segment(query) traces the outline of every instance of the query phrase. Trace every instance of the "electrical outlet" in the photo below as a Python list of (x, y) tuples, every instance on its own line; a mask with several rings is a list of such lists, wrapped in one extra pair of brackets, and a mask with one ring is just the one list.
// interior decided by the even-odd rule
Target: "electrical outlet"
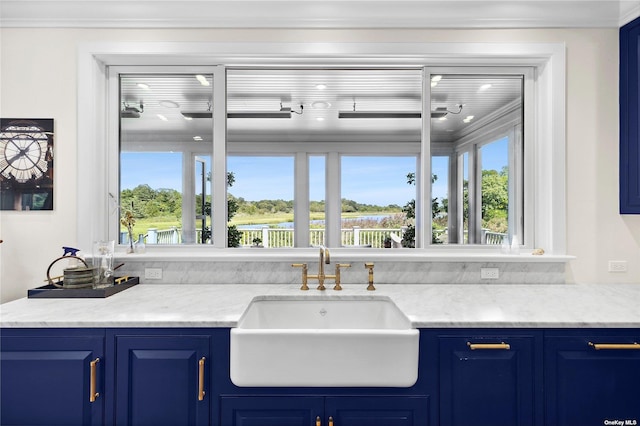
[(627, 272), (627, 261), (614, 261), (612, 260), (608, 262), (608, 272)]
[(145, 268), (145, 279), (155, 280), (159, 280), (162, 279), (162, 269), (160, 268)]
[(481, 268), (481, 279), (498, 279), (499, 277), (499, 268)]

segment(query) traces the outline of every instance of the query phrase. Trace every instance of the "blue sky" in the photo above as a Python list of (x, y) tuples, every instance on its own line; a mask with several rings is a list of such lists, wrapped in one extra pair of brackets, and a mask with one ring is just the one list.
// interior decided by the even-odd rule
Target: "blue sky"
[[(415, 171), (416, 163), (415, 157), (359, 157), (343, 156), (342, 161), (342, 198), (352, 199), (360, 203), (381, 205), (394, 204), (402, 206), (415, 197), (415, 186), (406, 184), (406, 174)], [(292, 200), (294, 191), (293, 178), (294, 157), (229, 157), (227, 168), (235, 173), (236, 181), (230, 191), (234, 195), (252, 201), (267, 199)], [(170, 188), (182, 191), (182, 162), (180, 153), (122, 153), (121, 158), (121, 185), (123, 189), (131, 189), (140, 184), (149, 184), (153, 189)], [(484, 146), (482, 150), (483, 168), (501, 170), (507, 163), (507, 140), (505, 138), (494, 143)], [(315, 201), (324, 200), (324, 157), (314, 155), (310, 160), (310, 198)], [(432, 171), (439, 177), (433, 187), (433, 197), (446, 198), (448, 170), (448, 160), (444, 157), (434, 157), (432, 161)]]

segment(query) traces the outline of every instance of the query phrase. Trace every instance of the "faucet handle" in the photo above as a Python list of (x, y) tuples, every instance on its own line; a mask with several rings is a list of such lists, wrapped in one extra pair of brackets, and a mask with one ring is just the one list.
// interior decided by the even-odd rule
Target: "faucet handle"
[(307, 263), (297, 263), (290, 265), (293, 267), (298, 267), (302, 268), (302, 285), (300, 289), (301, 290), (309, 290), (307, 279), (308, 271), (308, 267)]
[(374, 274), (373, 270), (374, 266), (374, 263), (365, 263), (365, 268), (369, 269), (368, 270), (368, 285), (367, 290), (371, 291), (375, 290), (374, 283)]
[(342, 290), (341, 283), (341, 279), (340, 268), (346, 268), (351, 267), (351, 264), (344, 264), (338, 263), (337, 265), (336, 263), (335, 278), (335, 285), (333, 289), (334, 290), (338, 290), (336, 291)]

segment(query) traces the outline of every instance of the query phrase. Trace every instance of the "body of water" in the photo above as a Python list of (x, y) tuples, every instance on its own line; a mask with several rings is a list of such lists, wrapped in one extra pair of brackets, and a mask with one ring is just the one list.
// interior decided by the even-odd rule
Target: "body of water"
[[(294, 228), (294, 222), (282, 222), (274, 225), (264, 224), (258, 224), (238, 225), (236, 229), (243, 230), (256, 229), (260, 229), (265, 226), (274, 226), (278, 228)], [(354, 217), (344, 218), (341, 221), (346, 222), (361, 220), (373, 220), (380, 221), (384, 218), (389, 217), (394, 215), (392, 214), (383, 214), (379, 215), (366, 215)], [(317, 225), (325, 224), (325, 220), (311, 220), (309, 224)]]

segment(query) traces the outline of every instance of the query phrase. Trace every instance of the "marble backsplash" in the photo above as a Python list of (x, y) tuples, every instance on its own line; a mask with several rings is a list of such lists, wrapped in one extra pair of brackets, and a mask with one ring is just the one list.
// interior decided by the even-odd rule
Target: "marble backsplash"
[[(376, 261), (374, 269), (374, 279), (375, 283), (394, 284), (565, 284), (565, 263), (561, 262), (424, 262), (408, 262)], [(139, 276), (142, 283), (175, 284), (285, 284), (299, 285), (301, 281), (301, 269), (292, 267), (291, 262), (277, 261), (206, 261), (137, 259), (130, 257), (123, 260), (126, 264), (118, 270), (118, 275)], [(341, 269), (342, 285), (367, 285), (368, 273), (363, 262), (352, 262), (350, 268)], [(499, 268), (499, 279), (480, 279), (481, 268)], [(145, 279), (145, 268), (162, 268), (162, 279)], [(318, 263), (309, 262), (309, 274), (317, 274)], [(334, 274), (335, 264), (325, 265), (325, 274)], [(315, 281), (309, 280), (309, 287), (314, 288)]]

